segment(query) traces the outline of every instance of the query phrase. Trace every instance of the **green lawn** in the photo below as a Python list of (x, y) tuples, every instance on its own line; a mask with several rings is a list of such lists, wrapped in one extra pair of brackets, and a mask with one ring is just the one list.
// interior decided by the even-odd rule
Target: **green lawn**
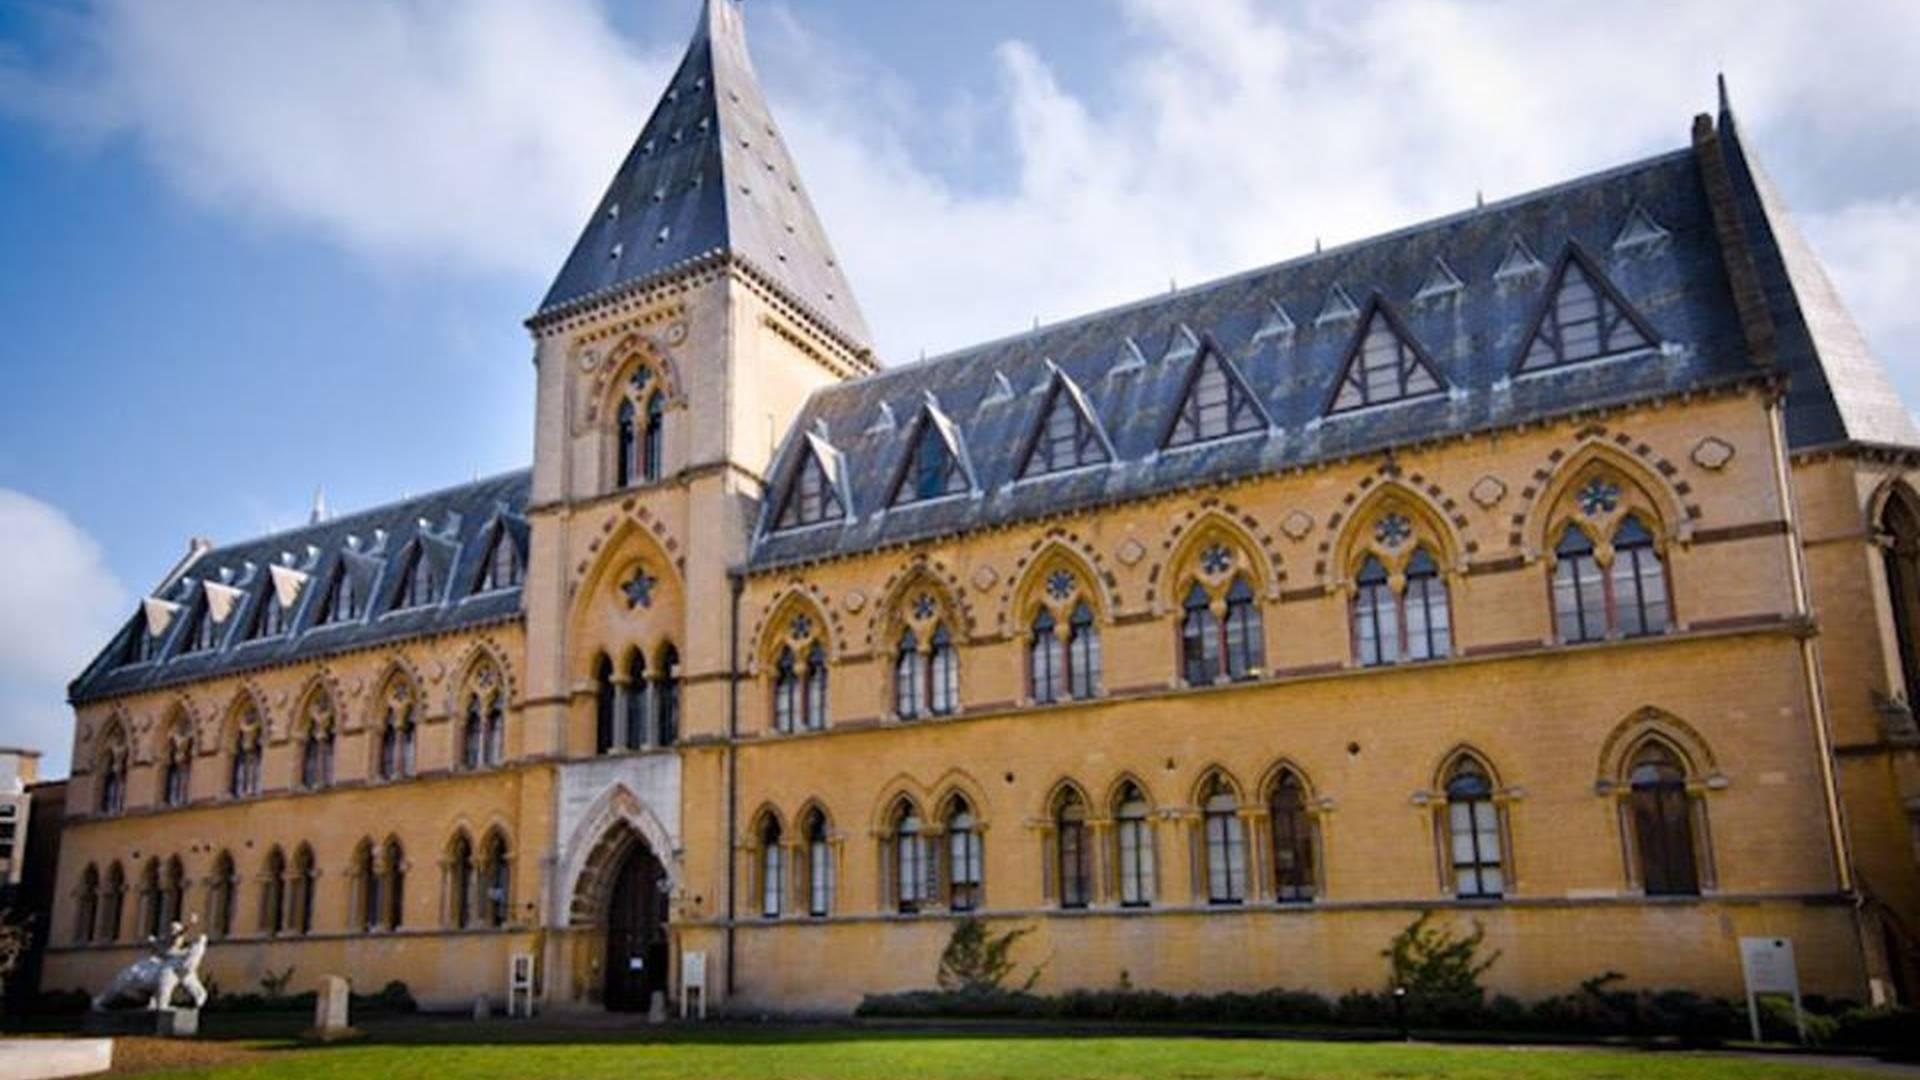
[[(398, 1080), (411, 1077), (723, 1080), (766, 1078), (814, 1080), (1071, 1080), (1082, 1077), (1151, 1080), (1392, 1078), (1396, 1080), (1501, 1080), (1505, 1078), (1618, 1078), (1622, 1080), (1772, 1080), (1864, 1075), (1808, 1065), (1787, 1058), (1765, 1061), (1705, 1054), (1549, 1048), (1503, 1048), (1251, 1039), (1049, 1035), (936, 1034), (835, 1029), (762, 1029), (732, 1026), (648, 1036), (607, 1028), (570, 1030), (418, 1022), (375, 1026), (363, 1042), (314, 1048), (280, 1039), (198, 1043), (190, 1053), (173, 1056), (165, 1046), (129, 1045), (122, 1066), (171, 1069), (200, 1065), (168, 1076)], [(486, 1044), (475, 1040), (495, 1036), (509, 1041)]]

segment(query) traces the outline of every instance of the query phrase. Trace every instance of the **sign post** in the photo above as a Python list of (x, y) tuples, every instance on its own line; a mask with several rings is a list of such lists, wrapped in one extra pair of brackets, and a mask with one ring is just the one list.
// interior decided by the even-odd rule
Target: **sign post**
[(1757, 998), (1764, 994), (1784, 994), (1791, 997), (1799, 1042), (1805, 1044), (1805, 1025), (1792, 942), (1784, 938), (1740, 938), (1740, 947), (1747, 1005), (1753, 1041), (1758, 1042), (1763, 1039)]

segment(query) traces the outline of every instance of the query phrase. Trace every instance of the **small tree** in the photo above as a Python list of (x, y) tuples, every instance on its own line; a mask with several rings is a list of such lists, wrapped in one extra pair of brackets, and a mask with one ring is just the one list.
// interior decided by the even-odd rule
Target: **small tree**
[(1501, 956), (1497, 951), (1483, 960), (1477, 957), (1485, 936), (1485, 929), (1476, 919), (1471, 935), (1459, 936), (1452, 928), (1433, 924), (1434, 912), (1424, 911), (1395, 937), (1382, 955), (1390, 961), (1390, 990), (1399, 986), (1416, 1000), (1443, 1008), (1479, 1006), (1485, 994), (1478, 980)]
[[(1009, 955), (1013, 946), (1032, 931), (1032, 927), (1016, 926), (998, 935), (990, 934), (986, 922), (970, 915), (957, 923), (942, 954), (937, 976), (938, 985), (942, 990), (973, 993), (990, 993), (1000, 991), (1016, 966)], [(1021, 991), (1029, 990), (1041, 974), (1037, 966), (1020, 986)]]

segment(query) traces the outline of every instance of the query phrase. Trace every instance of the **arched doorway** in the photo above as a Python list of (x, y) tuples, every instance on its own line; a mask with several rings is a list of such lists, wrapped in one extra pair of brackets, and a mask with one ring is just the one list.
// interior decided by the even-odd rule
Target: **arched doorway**
[(669, 883), (664, 868), (644, 841), (630, 845), (613, 876), (605, 913), (606, 938), (602, 1000), (610, 1011), (639, 1011), (647, 1009), (654, 991), (667, 992), (670, 960), (667, 929)]

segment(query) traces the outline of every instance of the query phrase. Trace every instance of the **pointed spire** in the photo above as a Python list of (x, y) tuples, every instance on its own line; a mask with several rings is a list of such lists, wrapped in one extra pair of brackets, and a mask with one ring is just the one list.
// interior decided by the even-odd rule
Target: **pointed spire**
[(747, 51), (741, 12), (737, 0), (707, 0), (680, 64), (546, 296), (536, 318), (610, 291), (646, 284), (700, 260), (728, 256), (744, 262), (787, 298), (810, 310), (855, 349), (867, 348), (870, 333), (764, 98)]
[(321, 524), (329, 519), (330, 515), (325, 498), (323, 486), (316, 486), (309, 518), (309, 525), (316, 525)]

